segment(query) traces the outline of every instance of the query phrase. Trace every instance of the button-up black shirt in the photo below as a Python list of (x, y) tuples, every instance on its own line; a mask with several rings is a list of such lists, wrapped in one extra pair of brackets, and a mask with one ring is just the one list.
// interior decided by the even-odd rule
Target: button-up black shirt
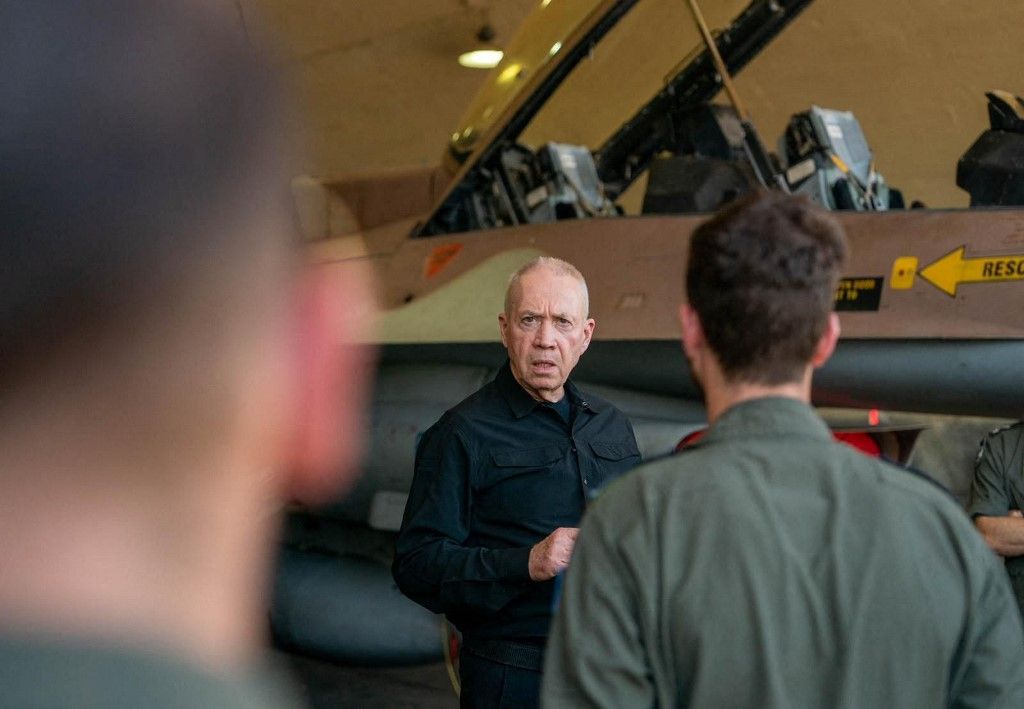
[(569, 381), (564, 387), (572, 409), (568, 425), (554, 408), (532, 399), (514, 378), (507, 362), (493, 381), (450, 410), (426, 432), (417, 449), (414, 478), (397, 543), (393, 575), (403, 593), (432, 611), (445, 613), (467, 638), (543, 639), (548, 633), (553, 582), (534, 582), (529, 579), (528, 560), (531, 547), (559, 527), (578, 527), (589, 493), (640, 463), (640, 455), (628, 419), (608, 402), (582, 393)]

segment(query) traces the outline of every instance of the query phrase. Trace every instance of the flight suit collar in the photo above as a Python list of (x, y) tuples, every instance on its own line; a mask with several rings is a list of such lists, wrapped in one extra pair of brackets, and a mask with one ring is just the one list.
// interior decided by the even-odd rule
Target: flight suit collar
[(711, 427), (700, 442), (707, 443), (730, 440), (796, 435), (832, 441), (830, 429), (810, 406), (803, 402), (787, 397), (764, 397), (741, 402), (727, 409)]
[[(528, 394), (515, 378), (511, 371), (510, 364), (507, 360), (495, 378), (496, 385), (508, 404), (514, 416), (519, 419), (531, 413), (541, 403)], [(583, 396), (571, 379), (565, 382), (565, 391), (573, 408), (599, 412), (601, 407)]]
[(229, 709), (277, 709), (300, 706), (285, 676), (275, 668), (262, 665), (222, 674), (194, 664), (191, 660), (142, 643), (132, 646), (95, 638), (50, 635), (25, 631), (6, 630), (0, 633), (0, 679), (3, 683), (3, 706), (47, 707), (52, 706), (144, 706), (156, 709), (189, 706)]

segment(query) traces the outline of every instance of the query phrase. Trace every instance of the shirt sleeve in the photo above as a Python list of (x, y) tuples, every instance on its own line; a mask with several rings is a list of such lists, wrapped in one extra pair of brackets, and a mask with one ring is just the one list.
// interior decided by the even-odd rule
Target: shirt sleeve
[(528, 566), (530, 547), (497, 549), (469, 546), (472, 494), (471, 480), (473, 455), (466, 438), (452, 420), (445, 418), (426, 433), (417, 451), (413, 481), (398, 538), (392, 572), (399, 589), (413, 600), (436, 613), (467, 612), (494, 613), (521, 593), (530, 582)]
[(641, 453), (636, 438), (634, 429), (631, 420), (623, 414), (620, 414), (624, 420), (624, 425), (628, 435), (628, 440), (632, 447), (632, 451), (634, 458), (633, 467), (639, 466), (643, 461)]
[(550, 636), (546, 654), (541, 706), (552, 709), (566, 707), (642, 707), (655, 705), (656, 693), (643, 641), (639, 613), (640, 600), (630, 570), (634, 567), (630, 560), (623, 558), (616, 542), (607, 537), (599, 514), (588, 514), (581, 529)]
[(1008, 462), (1004, 458), (1001, 436), (997, 434), (989, 434), (983, 441), (975, 467), (967, 513), (972, 517), (981, 516), (1007, 516), (1011, 506), (1006, 487), (1006, 466)]
[(984, 573), (977, 597), (969, 612), (967, 629), (959, 656), (963, 662), (953, 669), (949, 706), (962, 709), (980, 709), (990, 707), (1024, 707), (1024, 627), (1006, 573), (994, 557), (987, 554), (978, 554), (979, 563), (984, 563)]

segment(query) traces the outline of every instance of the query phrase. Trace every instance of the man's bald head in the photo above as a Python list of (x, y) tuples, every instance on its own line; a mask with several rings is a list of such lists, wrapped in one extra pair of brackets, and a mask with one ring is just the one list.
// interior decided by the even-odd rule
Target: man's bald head
[(525, 264), (511, 275), (506, 291), (504, 305), (504, 313), (508, 315), (512, 314), (521, 294), (521, 280), (523, 276), (537, 269), (546, 269), (558, 275), (569, 277), (577, 281), (581, 292), (583, 306), (582, 319), (589, 316), (589, 295), (586, 282), (581, 272), (569, 262), (553, 257), (541, 256), (533, 259)]

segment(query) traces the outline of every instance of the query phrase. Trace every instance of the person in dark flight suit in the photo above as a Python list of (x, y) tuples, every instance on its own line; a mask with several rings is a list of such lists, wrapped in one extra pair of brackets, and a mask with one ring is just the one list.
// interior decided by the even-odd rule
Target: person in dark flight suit
[(1024, 614), (1024, 516), (1021, 511), (1024, 506), (1024, 421), (993, 430), (984, 440), (977, 458), (968, 507), (968, 512), (990, 548), (1003, 558), (1019, 610)]

